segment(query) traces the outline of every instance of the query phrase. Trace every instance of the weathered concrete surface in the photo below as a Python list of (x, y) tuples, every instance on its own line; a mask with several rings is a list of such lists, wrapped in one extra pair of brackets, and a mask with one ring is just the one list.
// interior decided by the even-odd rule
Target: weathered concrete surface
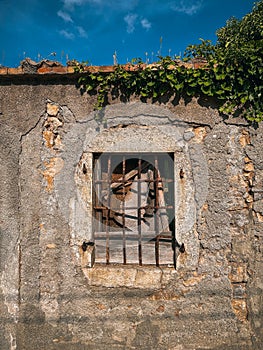
[[(6, 80), (0, 87), (0, 137), (1, 143), (0, 216), (0, 350), (71, 349), (171, 349), (176, 350), (211, 349), (262, 349), (263, 263), (262, 253), (263, 203), (263, 187), (262, 126), (256, 129), (236, 120), (224, 121), (211, 106), (201, 106), (195, 101), (175, 106), (169, 103), (159, 106), (134, 101), (129, 104), (116, 103), (101, 112), (105, 122), (98, 124), (92, 111), (93, 98), (80, 94), (72, 82), (46, 80), (44, 85), (37, 80), (31, 84), (28, 77), (26, 82), (15, 80), (13, 86)], [(97, 265), (91, 270), (82, 265), (81, 245), (90, 233), (90, 215), (89, 176), (81, 174), (81, 165), (89, 153), (108, 150), (122, 151), (132, 149), (154, 151), (167, 148), (175, 153), (177, 239), (185, 244), (186, 252), (178, 255), (177, 270), (170, 268), (163, 269)], [(130, 140), (121, 147), (124, 138)], [(184, 176), (178, 176), (182, 169)]]

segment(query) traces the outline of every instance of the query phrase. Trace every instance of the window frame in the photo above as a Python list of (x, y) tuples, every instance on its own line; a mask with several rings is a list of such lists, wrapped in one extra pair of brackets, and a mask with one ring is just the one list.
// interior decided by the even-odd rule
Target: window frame
[[(154, 243), (155, 249), (155, 262), (148, 264), (143, 262), (143, 258), (144, 254), (142, 250), (142, 235), (140, 231), (141, 225), (140, 226), (141, 217), (140, 213), (142, 209), (139, 202), (140, 195), (138, 193), (138, 207), (136, 208), (138, 211), (138, 259), (137, 263), (133, 262), (130, 263), (126, 257), (125, 248), (126, 250), (125, 241), (128, 236), (127, 231), (125, 231), (124, 224), (122, 229), (123, 243), (123, 249), (122, 253), (123, 257), (122, 261), (114, 262), (121, 265), (125, 265), (129, 264), (143, 266), (141, 265), (162, 266), (171, 266), (176, 267), (176, 248), (178, 245), (176, 240), (175, 229), (175, 181), (174, 152), (94, 152), (92, 154), (92, 187), (93, 191), (92, 198), (92, 208), (93, 218), (96, 217), (97, 209), (103, 210), (103, 206), (97, 206), (98, 197), (96, 200), (96, 187), (102, 186), (103, 181), (109, 184), (113, 181), (107, 178), (106, 180), (98, 179), (98, 170), (95, 165), (99, 158), (102, 157), (122, 157), (123, 161), (128, 156), (140, 156), (133, 159), (140, 159), (144, 156), (154, 157), (154, 171), (155, 173), (153, 182), (155, 187), (154, 191), (155, 195), (158, 194), (159, 180), (159, 176), (160, 175), (158, 162), (160, 157), (164, 155), (169, 157), (172, 161), (172, 165), (169, 170), (172, 174), (172, 179), (170, 179), (172, 183), (172, 204), (170, 210), (172, 211), (173, 223), (170, 223), (169, 228), (172, 228), (170, 237), (161, 233), (157, 226), (154, 234), (156, 238)], [(164, 264), (160, 262), (160, 258), (159, 254), (160, 250), (160, 243), (170, 238), (170, 250), (172, 253), (172, 258)], [(106, 264), (111, 264), (109, 242), (111, 237), (110, 234), (110, 229), (107, 233), (107, 224), (106, 222), (105, 241), (105, 262), (103, 259), (99, 259), (99, 263)], [(102, 233), (100, 229), (96, 230), (97, 219), (93, 219), (92, 224), (92, 237), (95, 247), (98, 240), (96, 239), (97, 233)], [(138, 188), (140, 188), (142, 179), (141, 178), (141, 170), (138, 162), (138, 181)], [(157, 199), (154, 209), (162, 209), (159, 205)], [(125, 176), (125, 165), (122, 165), (123, 179)], [(104, 209), (107, 211), (111, 210), (109, 202), (107, 209), (105, 205)], [(110, 173), (110, 167), (108, 164), (108, 178)], [(155, 225), (160, 221), (155, 219)], [(157, 168), (159, 175), (155, 172)], [(123, 211), (125, 217), (125, 208)], [(169, 205), (164, 207), (165, 210)], [(124, 186), (124, 179), (122, 181)]]

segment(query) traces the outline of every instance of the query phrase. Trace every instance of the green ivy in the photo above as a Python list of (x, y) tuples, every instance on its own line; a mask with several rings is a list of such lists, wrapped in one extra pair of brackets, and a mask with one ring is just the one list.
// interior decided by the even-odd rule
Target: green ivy
[(131, 96), (138, 96), (144, 101), (150, 99), (154, 102), (166, 98), (179, 100), (182, 96), (188, 98), (205, 96), (217, 98), (219, 111), (224, 115), (241, 116), (252, 122), (260, 122), (263, 118), (262, 97), (263, 65), (263, 0), (255, 5), (252, 12), (240, 20), (230, 19), (225, 26), (217, 31), (218, 41), (216, 45), (212, 45), (210, 41), (201, 40), (201, 44), (188, 46), (185, 53), (185, 61), (203, 58), (207, 62), (204, 66), (196, 69), (192, 68), (186, 68), (187, 65), (179, 64), (178, 60), (168, 57), (159, 57), (159, 61), (153, 65), (144, 65), (140, 59), (133, 60), (130, 66), (124, 65), (113, 66), (113, 72), (96, 72), (86, 71), (87, 64), (76, 62), (75, 71), (80, 74), (78, 82), (83, 93), (85, 91), (91, 95), (96, 94), (98, 99), (94, 108), (98, 110), (107, 105), (110, 98), (114, 99), (118, 98), (122, 101), (129, 101)]

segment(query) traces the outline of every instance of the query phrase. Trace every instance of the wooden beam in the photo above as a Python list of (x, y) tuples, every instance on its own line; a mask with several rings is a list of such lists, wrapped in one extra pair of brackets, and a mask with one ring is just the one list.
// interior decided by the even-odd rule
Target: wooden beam
[[(136, 175), (138, 174), (138, 168), (136, 168), (127, 173), (124, 177), (122, 175), (119, 179), (118, 182), (114, 182), (111, 184), (111, 188), (114, 189), (118, 188), (119, 187), (125, 185), (123, 186), (127, 186), (128, 184), (126, 185), (126, 182)], [(150, 163), (144, 162), (141, 166), (141, 170), (144, 170), (149, 164)]]

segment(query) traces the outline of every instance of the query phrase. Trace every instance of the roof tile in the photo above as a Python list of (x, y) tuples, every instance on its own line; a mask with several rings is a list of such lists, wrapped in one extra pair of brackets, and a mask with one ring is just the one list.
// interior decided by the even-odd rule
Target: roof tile
[(10, 75), (12, 75), (23, 74), (24, 72), (23, 68), (19, 67), (17, 68), (8, 68), (7, 74)]
[[(66, 66), (62, 66), (59, 62), (45, 60), (37, 63), (29, 59), (25, 59), (27, 60), (21, 62), (22, 64), (18, 68), (14, 68), (0, 67), (0, 75), (8, 75), (37, 74), (41, 75), (50, 74), (71, 74), (75, 73), (74, 66), (70, 65)], [(176, 69), (177, 66), (184, 66), (187, 68), (195, 68), (193, 69), (201, 68), (205, 68), (206, 64), (206, 61), (194, 60), (189, 62), (185, 62), (179, 61), (174, 64), (169, 66), (170, 69)], [(84, 66), (84, 72), (96, 73), (99, 72), (104, 72), (106, 73), (113, 72), (116, 66)], [(139, 69), (144, 69), (148, 67), (153, 68), (151, 69), (157, 68), (159, 64), (155, 63), (147, 65), (142, 63), (143, 64), (129, 64), (121, 65), (125, 70), (130, 71), (135, 71)]]
[(0, 75), (6, 75), (8, 71), (8, 68), (6, 67), (0, 67)]

